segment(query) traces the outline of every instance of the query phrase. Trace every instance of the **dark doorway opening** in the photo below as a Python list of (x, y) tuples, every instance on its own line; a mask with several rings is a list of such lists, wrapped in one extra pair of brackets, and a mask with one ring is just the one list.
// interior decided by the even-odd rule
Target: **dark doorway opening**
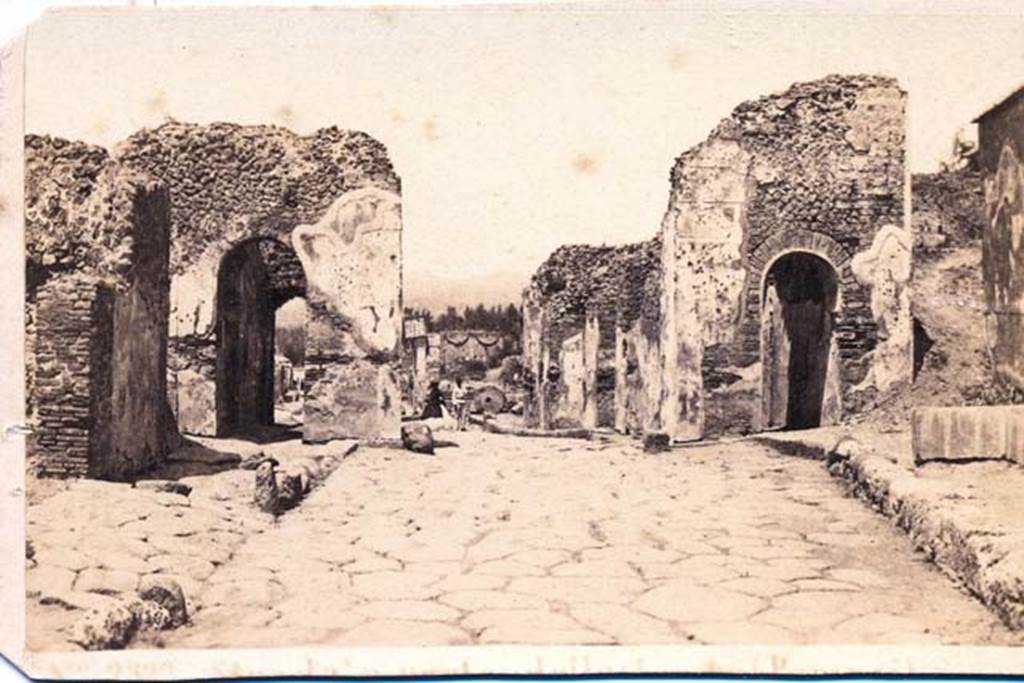
[(275, 384), (281, 382), (277, 375), (281, 365), (276, 360), (276, 312), (286, 301), (306, 295), (306, 280), (299, 259), (290, 246), (271, 238), (257, 238), (239, 244), (224, 256), (218, 273), (216, 390), (217, 434), (221, 436), (249, 436), (260, 439), (270, 436), (275, 423)]
[(774, 262), (767, 274), (763, 299), (762, 338), (766, 424), (767, 428), (802, 429), (820, 426), (824, 401), (833, 323), (832, 314), (836, 304), (837, 276), (832, 266), (822, 258), (806, 252), (794, 252), (783, 256)]

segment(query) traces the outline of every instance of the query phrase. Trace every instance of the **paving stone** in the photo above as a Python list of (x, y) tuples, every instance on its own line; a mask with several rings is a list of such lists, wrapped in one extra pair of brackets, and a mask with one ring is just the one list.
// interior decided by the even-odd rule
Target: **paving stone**
[(835, 628), (835, 634), (854, 643), (873, 642), (883, 642), (882, 636), (900, 635), (909, 642), (922, 642), (919, 640), (912, 640), (914, 633), (935, 638), (935, 636), (927, 634), (920, 634), (921, 626), (913, 620), (902, 616), (882, 613), (872, 613), (850, 618), (838, 624)]
[(890, 580), (881, 574), (870, 570), (843, 568), (829, 569), (827, 573), (829, 578), (857, 585), (863, 587), (885, 587), (890, 585)]
[(568, 616), (546, 610), (528, 609), (486, 609), (472, 612), (459, 623), (462, 628), (473, 631), (480, 631), (492, 627), (508, 627), (513, 628), (532, 627), (537, 630), (578, 630), (582, 628), (581, 624)]
[(526, 577), (515, 579), (509, 583), (507, 591), (534, 595), (550, 600), (559, 600), (569, 602), (604, 602), (624, 604), (630, 602), (647, 587), (640, 579), (608, 577)]
[(701, 642), (711, 645), (730, 645), (743, 644), (774, 645), (797, 644), (801, 642), (799, 636), (781, 626), (765, 623), (755, 623), (740, 621), (709, 621), (687, 624), (682, 628)]
[(549, 550), (540, 549), (536, 550), (528, 550), (515, 553), (508, 558), (509, 560), (543, 568), (547, 568), (569, 560), (571, 556), (569, 552), (561, 550)]
[(74, 590), (79, 591), (107, 594), (132, 594), (137, 590), (139, 582), (139, 573), (105, 569), (89, 568), (79, 573), (74, 583)]
[(675, 580), (648, 591), (634, 603), (636, 609), (661, 619), (680, 622), (727, 621), (742, 621), (768, 606), (764, 600), (738, 592), (702, 586), (686, 580)]
[(251, 566), (247, 563), (233, 563), (230, 565), (222, 566), (217, 568), (213, 574), (209, 577), (209, 584), (243, 581), (260, 581), (267, 582), (274, 578), (275, 572), (260, 566)]
[(726, 590), (735, 591), (758, 597), (770, 597), (798, 590), (794, 585), (775, 579), (756, 577), (744, 577), (723, 582), (717, 585)]
[(592, 560), (590, 561), (564, 563), (551, 568), (550, 572), (552, 576), (584, 576), (595, 577), (599, 576), (618, 577), (627, 577), (634, 578), (638, 576), (638, 572), (625, 562), (608, 560)]
[(352, 592), (369, 600), (394, 600), (398, 599), (417, 600), (429, 599), (438, 596), (441, 591), (428, 585), (437, 581), (440, 577), (433, 575), (394, 571), (383, 571), (366, 574), (357, 574), (352, 577)]
[(215, 566), (210, 562), (200, 558), (184, 555), (163, 554), (149, 558), (146, 563), (148, 572), (158, 572), (168, 574), (178, 574), (190, 577), (198, 581), (202, 581), (210, 577), (215, 570)]
[(444, 593), (438, 600), (444, 603), (466, 611), (473, 611), (491, 609), (514, 609), (547, 608), (547, 602), (536, 595), (505, 591), (485, 590), (463, 590)]
[(856, 584), (827, 579), (800, 579), (791, 582), (791, 585), (800, 590), (813, 591), (856, 591), (860, 588)]
[(581, 552), (581, 558), (585, 560), (619, 562), (628, 561), (634, 563), (667, 563), (680, 559), (679, 553), (669, 550), (659, 549), (651, 546), (635, 545), (617, 545), (609, 547), (592, 549), (586, 549)]
[(384, 571), (388, 570), (395, 571), (400, 571), (402, 568), (402, 563), (394, 559), (383, 557), (374, 557), (366, 559), (360, 559), (344, 565), (345, 571), (351, 574), (368, 573)]
[(408, 600), (370, 602), (356, 606), (353, 611), (369, 618), (380, 619), (394, 619), (420, 621), (452, 622), (462, 616), (458, 610), (435, 602)]
[(667, 623), (621, 605), (613, 605), (605, 603), (579, 603), (571, 606), (570, 610), (573, 617), (583, 625), (596, 631), (612, 636), (616, 643), (626, 645), (638, 645), (681, 642), (682, 636)]
[(446, 593), (465, 591), (492, 590), (505, 586), (510, 578), (496, 575), (462, 574), (454, 574), (446, 577), (431, 586)]
[(231, 605), (250, 605), (267, 608), (272, 606), (283, 598), (283, 589), (277, 584), (271, 581), (246, 580), (242, 581), (233, 581), (213, 584), (203, 592), (201, 600), (205, 606)]
[(543, 576), (547, 573), (543, 569), (533, 565), (522, 563), (511, 560), (492, 560), (477, 564), (472, 568), (471, 573), (475, 574), (503, 576), (508, 577), (535, 576)]

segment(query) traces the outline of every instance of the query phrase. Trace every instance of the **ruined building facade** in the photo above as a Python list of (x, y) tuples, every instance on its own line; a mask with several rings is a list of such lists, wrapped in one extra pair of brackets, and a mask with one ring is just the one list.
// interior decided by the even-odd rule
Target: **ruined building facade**
[[(617, 406), (611, 424), (622, 431), (665, 432), (678, 441), (718, 435), (831, 424), (910, 383), (912, 371), (912, 323), (909, 310), (911, 247), (908, 176), (905, 161), (905, 94), (891, 78), (865, 76), (832, 76), (739, 106), (705, 141), (681, 155), (672, 170), (669, 205), (655, 241), (613, 249), (573, 247), (574, 253), (557, 251), (534, 277), (524, 299), (524, 357), (535, 380), (527, 416), (537, 426), (609, 424), (593, 413), (602, 401)], [(643, 245), (657, 245), (657, 265), (621, 280)], [(601, 291), (634, 291), (622, 296), (627, 310), (609, 314)], [(564, 291), (582, 290), (566, 308)]]
[(383, 146), (365, 134), (328, 128), (303, 138), (278, 127), (170, 123), (135, 134), (109, 154), (98, 148), (46, 137), (26, 138), (26, 237), (28, 244), (28, 329), (29, 408), (44, 473), (122, 478), (154, 466), (174, 443), (178, 434), (234, 436), (273, 422), (275, 310), (293, 297), (304, 297), (307, 304), (303, 437), (312, 442), (352, 436), (371, 440), (398, 436), (401, 403), (396, 376), (401, 346), (401, 188)]
[(1020, 237), (1024, 231), (1024, 86), (977, 118), (978, 132), (978, 149), (976, 157), (984, 182), (987, 225), (983, 235), (983, 261), (987, 314), (987, 337), (997, 378), (1024, 390), (1024, 276), (1020, 271), (1024, 258), (1024, 246)]

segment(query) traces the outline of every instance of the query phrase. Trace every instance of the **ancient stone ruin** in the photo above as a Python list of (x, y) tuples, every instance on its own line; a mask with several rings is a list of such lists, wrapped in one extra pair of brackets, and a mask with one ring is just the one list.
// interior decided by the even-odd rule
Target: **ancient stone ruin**
[(32, 448), (45, 474), (117, 478), (151, 467), (164, 459), (171, 439), (165, 404), (168, 312), (168, 251), (171, 227), (169, 193), (157, 179), (119, 166), (102, 148), (46, 137), (29, 136), (26, 140), (26, 303), (27, 417), (33, 428)]
[(1019, 272), (1024, 259), (1024, 247), (1020, 238), (1024, 230), (1024, 86), (978, 117), (978, 151), (976, 157), (984, 179), (986, 212), (989, 223), (984, 233), (983, 246), (983, 268), (986, 292), (988, 339), (998, 379), (1024, 390), (1024, 277)]
[(374, 440), (399, 437), (400, 401), (396, 372), (401, 346), (401, 248), (400, 183), (381, 144), (364, 134), (329, 127), (304, 138), (278, 127), (215, 124), (206, 126), (173, 122), (135, 134), (109, 154), (100, 148), (46, 137), (26, 137), (29, 411), (44, 474), (121, 478), (145, 470), (160, 461), (178, 434), (241, 435), (274, 422), (274, 315), (278, 307), (296, 296), (307, 302), (303, 439), (316, 443), (343, 436)]
[(680, 155), (672, 171), (669, 206), (655, 241), (616, 248), (574, 247), (557, 250), (533, 278), (524, 296), (524, 361), (534, 378), (527, 413), (528, 422), (539, 427), (612, 425), (623, 431), (667, 433), (674, 440), (831, 424), (908, 385), (912, 374), (912, 323), (909, 310), (911, 255), (904, 119), (906, 95), (892, 79), (873, 76), (831, 76), (738, 106), (702, 143)]

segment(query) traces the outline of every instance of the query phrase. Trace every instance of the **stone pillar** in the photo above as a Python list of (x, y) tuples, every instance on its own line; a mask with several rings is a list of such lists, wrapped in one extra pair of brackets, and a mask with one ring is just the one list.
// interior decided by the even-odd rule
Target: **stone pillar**
[(614, 425), (615, 432), (626, 433), (627, 388), (626, 335), (618, 323), (615, 328), (615, 385), (614, 404), (615, 408)]
[(598, 394), (597, 387), (600, 335), (599, 319), (595, 316), (589, 316), (586, 321), (583, 336), (582, 360), (583, 372), (582, 390), (583, 396), (583, 404), (581, 418), (582, 427), (592, 429), (597, 426), (598, 414)]

